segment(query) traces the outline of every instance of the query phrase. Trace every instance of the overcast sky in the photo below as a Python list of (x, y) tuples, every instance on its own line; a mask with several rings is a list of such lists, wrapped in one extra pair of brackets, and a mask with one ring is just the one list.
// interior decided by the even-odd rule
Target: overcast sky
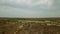
[(0, 17), (16, 17), (23, 18), (21, 17), (25, 18), (29, 17), (27, 18), (31, 17), (35, 17), (33, 18), (38, 17), (42, 18), (49, 17), (60, 17), (60, 0), (0, 0)]

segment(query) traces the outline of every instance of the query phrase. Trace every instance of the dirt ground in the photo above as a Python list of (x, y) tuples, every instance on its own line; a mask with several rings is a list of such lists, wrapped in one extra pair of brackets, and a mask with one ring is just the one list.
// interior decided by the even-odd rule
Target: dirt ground
[(60, 18), (42, 18), (44, 19), (40, 18), (0, 18), (0, 34), (60, 34)]

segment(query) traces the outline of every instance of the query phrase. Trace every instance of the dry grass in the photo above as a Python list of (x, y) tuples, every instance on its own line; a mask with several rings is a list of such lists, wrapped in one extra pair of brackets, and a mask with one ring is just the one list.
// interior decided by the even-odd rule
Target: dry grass
[(40, 19), (36, 18), (32, 19), (34, 18), (25, 18), (27, 19), (22, 18), (18, 19), (19, 18), (4, 18), (2, 19), (1, 17), (0, 22), (0, 34), (60, 34), (60, 18), (47, 18), (41, 19), (43, 18)]

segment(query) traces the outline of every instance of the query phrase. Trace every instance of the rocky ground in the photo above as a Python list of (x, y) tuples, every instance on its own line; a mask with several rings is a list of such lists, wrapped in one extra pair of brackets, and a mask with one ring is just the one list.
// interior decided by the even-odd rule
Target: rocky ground
[(60, 34), (60, 18), (0, 18), (0, 34)]

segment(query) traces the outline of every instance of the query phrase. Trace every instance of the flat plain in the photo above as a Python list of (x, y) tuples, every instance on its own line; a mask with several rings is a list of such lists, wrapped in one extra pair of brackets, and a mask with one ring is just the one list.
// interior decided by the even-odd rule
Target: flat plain
[(0, 18), (0, 34), (60, 34), (60, 18)]

